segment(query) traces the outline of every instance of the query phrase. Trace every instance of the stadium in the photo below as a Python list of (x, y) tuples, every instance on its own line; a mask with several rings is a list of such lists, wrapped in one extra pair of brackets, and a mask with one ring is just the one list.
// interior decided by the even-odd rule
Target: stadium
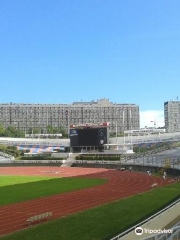
[[(26, 150), (30, 155), (30, 160), (15, 159), (9, 154), (1, 152), (0, 163), (0, 239), (54, 239), (74, 240), (95, 239), (100, 240), (133, 239), (178, 239), (179, 231), (180, 183), (179, 178), (179, 146), (177, 140), (167, 138), (164, 145), (161, 141), (152, 143), (148, 142), (132, 144), (140, 149), (151, 149), (142, 155), (139, 153), (129, 154), (116, 150), (116, 154), (110, 150), (108, 156), (102, 146), (117, 139), (108, 139), (108, 126), (72, 126), (70, 132), (70, 141), (63, 139), (45, 139), (40, 142), (36, 139), (25, 140), (21, 139), (6, 139), (6, 144), (10, 146), (16, 146), (19, 151)], [(51, 160), (48, 154), (45, 160), (33, 160), (33, 152), (38, 154), (42, 152), (56, 154), (60, 156), (65, 156), (63, 160)], [(145, 229), (174, 229), (172, 234), (159, 233), (155, 235), (145, 232)], [(72, 148), (73, 154), (63, 152), (66, 147)], [(136, 234), (137, 226), (144, 230), (143, 234)], [(1, 139), (2, 143), (5, 144), (5, 139)], [(166, 172), (167, 178), (163, 177)], [(120, 144), (114, 143), (116, 147)], [(118, 160), (114, 160), (115, 155)], [(43, 158), (44, 154), (39, 156)]]

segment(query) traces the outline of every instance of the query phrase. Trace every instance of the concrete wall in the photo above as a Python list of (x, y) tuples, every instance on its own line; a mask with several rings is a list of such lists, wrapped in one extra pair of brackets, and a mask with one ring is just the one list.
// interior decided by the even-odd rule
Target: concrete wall
[(11, 167), (28, 166), (60, 166), (66, 161), (64, 160), (26, 160), (12, 161), (10, 162), (7, 160), (8, 161), (4, 161), (0, 162), (0, 167)]
[[(94, 161), (94, 163), (88, 163), (88, 161), (83, 161), (79, 160), (78, 159), (79, 163), (73, 163), (72, 167), (78, 167), (95, 168), (102, 168), (111, 169), (115, 169), (119, 170), (121, 168), (126, 168), (126, 170), (129, 170), (130, 165), (121, 164), (121, 165), (113, 163), (112, 164), (100, 163), (96, 162), (98, 161)], [(147, 172), (149, 170), (153, 173), (158, 173), (159, 169), (158, 167), (152, 167), (154, 166), (150, 167), (148, 166), (134, 165), (132, 163), (131, 167), (132, 165), (132, 170), (134, 171), (143, 172)], [(100, 160), (99, 162), (101, 162)]]
[[(95, 168), (102, 168), (111, 169), (115, 169), (119, 170), (120, 168), (124, 168), (127, 170), (129, 170), (130, 165), (132, 167), (132, 171), (142, 172), (146, 172), (149, 170), (153, 173), (158, 173), (159, 171), (162, 167), (152, 166), (132, 165), (127, 164), (119, 164), (113, 163), (109, 164), (105, 163), (100, 163), (103, 161), (94, 161), (94, 163), (84, 160), (76, 160), (79, 162), (73, 163), (72, 167), (78, 167)], [(168, 169), (167, 172), (168, 176), (180, 176), (180, 169)]]

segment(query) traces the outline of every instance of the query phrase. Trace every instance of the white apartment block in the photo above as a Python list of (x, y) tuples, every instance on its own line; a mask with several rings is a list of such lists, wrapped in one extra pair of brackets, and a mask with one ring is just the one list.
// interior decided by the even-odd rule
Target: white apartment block
[(169, 101), (164, 103), (164, 113), (165, 123), (165, 127), (167, 132), (179, 132), (180, 130), (180, 102), (178, 101)]
[(11, 125), (20, 130), (27, 132), (31, 129), (42, 129), (43, 133), (46, 133), (46, 129), (48, 125), (50, 125), (56, 128), (62, 127), (69, 131), (70, 124), (75, 124), (96, 123), (109, 122), (109, 132), (116, 132), (121, 133), (127, 130), (139, 129), (139, 106), (134, 104), (125, 104), (113, 103), (108, 100), (104, 98), (96, 101), (86, 102), (75, 102), (71, 104), (34, 104), (12, 103), (7, 104), (3, 103), (0, 104), (0, 122), (6, 127)]

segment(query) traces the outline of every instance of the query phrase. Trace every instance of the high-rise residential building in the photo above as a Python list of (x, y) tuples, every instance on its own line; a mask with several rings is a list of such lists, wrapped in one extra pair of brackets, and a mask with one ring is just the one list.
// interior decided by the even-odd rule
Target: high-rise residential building
[(46, 133), (47, 126), (50, 125), (56, 128), (62, 127), (69, 131), (70, 124), (75, 124), (96, 123), (109, 122), (110, 127), (109, 128), (110, 132), (116, 132), (121, 133), (127, 130), (139, 129), (139, 106), (134, 104), (125, 104), (113, 103), (104, 98), (96, 101), (86, 102), (75, 102), (71, 104), (39, 104), (7, 103), (9, 104), (1, 103), (0, 106), (0, 122), (6, 127), (11, 125), (23, 131), (27, 132), (31, 129), (42, 129), (43, 133)]
[(164, 103), (164, 113), (165, 123), (165, 127), (167, 132), (179, 132), (180, 130), (180, 102), (178, 101), (168, 101)]

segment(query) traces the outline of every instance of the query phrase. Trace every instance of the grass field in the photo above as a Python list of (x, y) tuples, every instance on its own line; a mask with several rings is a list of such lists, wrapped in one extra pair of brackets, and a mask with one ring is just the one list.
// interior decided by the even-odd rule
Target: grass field
[(32, 182), (40, 181), (45, 180), (53, 179), (53, 177), (48, 177), (44, 176), (46, 177), (41, 176), (43, 177), (35, 176), (0, 176), (0, 187), (5, 186), (18, 184)]
[(160, 188), (155, 189), (145, 193), (139, 194), (135, 196), (124, 199), (98, 207), (75, 214), (66, 217), (29, 228), (1, 238), (3, 240), (40, 240), (86, 240), (103, 240), (115, 235), (133, 225), (138, 221), (143, 219), (150, 215), (167, 204), (175, 198), (180, 197), (180, 183), (176, 183), (171, 185)]
[(77, 190), (94, 186), (102, 184), (108, 180), (100, 179), (77, 178), (56, 178), (46, 177), (24, 176), (0, 176), (0, 206), (5, 205), (12, 203), (17, 203), (17, 202), (29, 200), (41, 197), (53, 195), (66, 192)]

